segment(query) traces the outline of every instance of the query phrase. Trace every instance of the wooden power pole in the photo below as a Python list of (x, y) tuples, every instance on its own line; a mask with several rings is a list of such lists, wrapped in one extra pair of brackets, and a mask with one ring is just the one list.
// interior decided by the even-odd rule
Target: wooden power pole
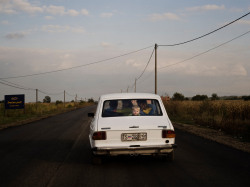
[(135, 77), (135, 86), (134, 91), (136, 94), (136, 83), (137, 79)]
[(157, 49), (158, 45), (156, 43), (155, 45), (155, 94), (157, 94)]

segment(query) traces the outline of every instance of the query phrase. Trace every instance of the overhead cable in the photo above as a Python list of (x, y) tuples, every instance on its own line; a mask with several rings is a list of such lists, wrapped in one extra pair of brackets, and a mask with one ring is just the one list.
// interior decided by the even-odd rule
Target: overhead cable
[[(138, 78), (136, 78), (136, 81), (140, 79), (145, 72), (148, 66), (155, 51), (155, 48), (154, 48), (148, 61), (144, 69)], [(135, 84), (135, 83), (130, 87), (133, 88), (134, 88)]]
[[(250, 33), (250, 31), (248, 31), (230, 40), (219, 45), (207, 50), (203, 52), (198, 54), (186, 59), (176, 63), (170, 64), (169, 65), (157, 68), (158, 69), (160, 70), (161, 69), (167, 68), (172, 66), (177, 65), (184, 62), (191, 60), (197, 57), (207, 53), (222, 46), (235, 40), (245, 35)], [(141, 83), (143, 82), (153, 75), (154, 71), (152, 71), (149, 75), (139, 82)]]
[(117, 56), (102, 60), (94, 62), (92, 62), (90, 63), (77, 66), (74, 66), (67, 68), (56, 70), (44, 72), (32, 74), (18, 76), (6, 77), (0, 78), (0, 80), (5, 79), (7, 79), (22, 78), (27, 77), (34, 76), (47, 74), (54, 73), (58, 72), (63, 71), (79, 68), (92, 65), (108, 61), (118, 58), (129, 55), (130, 54), (136, 53), (143, 50), (153, 47), (154, 46), (151, 46), (147, 47), (134, 51), (127, 53)]
[(195, 58), (209, 52), (222, 46), (235, 40), (245, 35), (250, 33), (250, 31), (248, 31), (228, 41), (223, 43), (208, 50), (198, 54), (189, 58), (176, 63), (170, 64), (166, 66), (160, 67), (157, 69), (161, 69), (176, 65), (187, 61)]
[(77, 96), (76, 95), (68, 94), (70, 93), (65, 92), (66, 95), (73, 97)]
[[(20, 85), (13, 83), (3, 80), (1, 81), (0, 80), (0, 84), (1, 84), (15, 88), (21, 89), (24, 90), (36, 90), (32, 88), (26, 88)], [(4, 81), (6, 82), (1, 82), (3, 81)]]
[(150, 62), (155, 50), (154, 48), (149, 59), (143, 71), (139, 77), (136, 79), (139, 80), (140, 79), (146, 70), (149, 64), (149, 62)]
[(55, 93), (48, 93), (38, 89), (38, 92), (42, 93), (46, 95), (61, 95), (65, 92)]
[(246, 14), (242, 16), (227, 24), (226, 24), (223, 26), (208, 33), (193, 39), (183, 42), (174, 44), (166, 45), (157, 45), (160, 46), (175, 46), (185, 44), (199, 39), (209, 35), (222, 29), (241, 19), (249, 15), (250, 13), (249, 11), (247, 14), (246, 12)]

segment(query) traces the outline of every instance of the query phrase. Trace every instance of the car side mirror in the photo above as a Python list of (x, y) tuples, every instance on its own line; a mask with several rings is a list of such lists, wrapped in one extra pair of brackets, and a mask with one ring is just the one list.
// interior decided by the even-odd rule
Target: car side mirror
[(88, 113), (88, 117), (94, 117), (94, 113)]

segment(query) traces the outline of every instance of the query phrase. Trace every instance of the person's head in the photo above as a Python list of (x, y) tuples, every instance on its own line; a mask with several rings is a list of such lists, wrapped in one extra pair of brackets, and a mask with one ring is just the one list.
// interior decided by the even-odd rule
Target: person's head
[(144, 100), (139, 100), (137, 101), (139, 106), (142, 110), (145, 110), (147, 107), (147, 101), (143, 99)]
[(140, 107), (136, 105), (137, 106), (133, 106), (132, 109), (132, 115), (135, 116), (141, 115), (140, 114)]
[(118, 104), (118, 101), (116, 100), (111, 100), (109, 104), (111, 108), (117, 108)]
[(131, 108), (132, 106), (131, 100), (127, 99), (126, 100), (122, 100), (123, 109), (124, 108)]

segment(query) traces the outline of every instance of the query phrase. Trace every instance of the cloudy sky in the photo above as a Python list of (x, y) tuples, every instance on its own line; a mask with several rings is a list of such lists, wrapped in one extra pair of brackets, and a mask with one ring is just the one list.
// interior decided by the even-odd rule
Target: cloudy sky
[(0, 0), (0, 100), (4, 100), (4, 95), (15, 94), (25, 94), (27, 102), (35, 102), (35, 89), (39, 89), (39, 98), (41, 102), (46, 95), (51, 96), (52, 100), (63, 100), (63, 92), (66, 91), (66, 100), (73, 100), (76, 94), (79, 99), (92, 98), (97, 99), (102, 94), (117, 92), (134, 92), (134, 85), (136, 77), (136, 91), (155, 93), (154, 76), (155, 60), (154, 45), (158, 44), (157, 52), (158, 94), (171, 96), (177, 91), (188, 97), (198, 94), (205, 94), (209, 96), (216, 92), (219, 96), (230, 95), (250, 95), (250, 14), (234, 23), (207, 36), (194, 41), (179, 45), (169, 46), (194, 39), (217, 29), (250, 12), (250, 0), (175, 0), (46, 0)]

